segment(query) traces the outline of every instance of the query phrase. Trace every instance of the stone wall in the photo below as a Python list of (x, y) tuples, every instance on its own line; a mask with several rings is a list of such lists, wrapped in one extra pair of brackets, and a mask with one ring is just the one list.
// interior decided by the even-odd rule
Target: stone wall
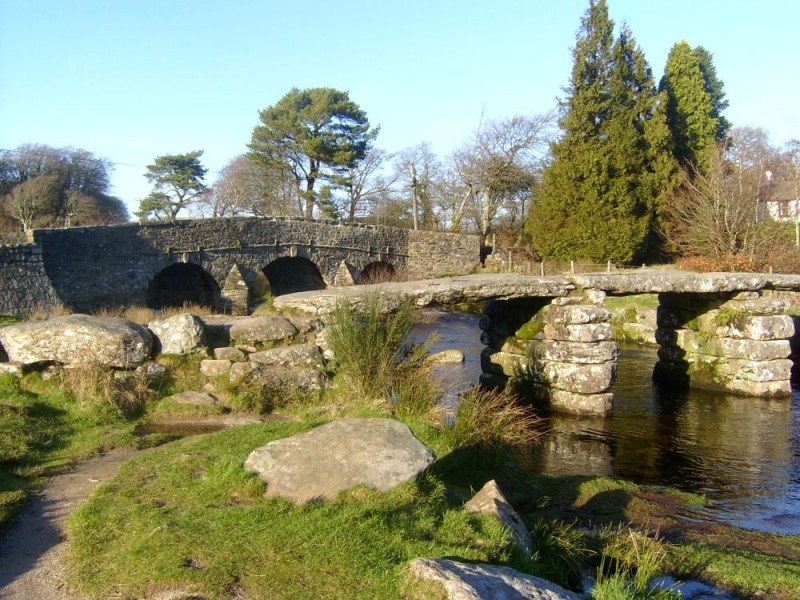
[(32, 232), (27, 232), (18, 231), (14, 232), (0, 232), (0, 246), (4, 246), (8, 245), (11, 246), (28, 244), (32, 242)]
[(385, 262), (414, 278), (469, 272), (479, 261), (478, 236), (430, 232), (415, 232), (403, 229), (290, 218), (230, 218), (179, 221), (171, 223), (127, 224), (113, 226), (39, 230), (32, 231), (33, 240), (42, 248), (45, 267), (59, 298), (71, 308), (87, 310), (106, 305), (145, 304), (148, 286), (158, 272), (175, 263), (191, 263), (202, 267), (221, 288), (236, 265), (247, 284), (252, 285), (258, 273), (271, 262), (281, 257), (303, 257), (315, 263), (328, 285), (332, 284), (343, 263), (356, 274), (373, 262)]
[(615, 380), (619, 348), (617, 342), (612, 339), (611, 312), (602, 306), (605, 296), (602, 291), (586, 290), (574, 297), (515, 300), (488, 303), (481, 323), (483, 343), (487, 346), (481, 356), (484, 383), (501, 385), (506, 383), (519, 393), (531, 396), (534, 401), (555, 412), (588, 415), (608, 415), (612, 409), (612, 395), (609, 390)]
[(27, 316), (36, 310), (53, 308), (57, 303), (56, 295), (44, 269), (42, 251), (38, 246), (27, 244), (26, 245), (0, 246), (0, 314), (19, 316)]
[(454, 233), (448, 233), (408, 230), (408, 258), (407, 267), (410, 277), (421, 278), (438, 277), (448, 275), (459, 275), (468, 273), (480, 265), (480, 238), (476, 235), (466, 235)]
[(659, 344), (659, 359), (654, 372), (655, 379), (671, 384), (682, 383), (694, 387), (757, 396), (785, 396), (791, 394), (791, 372), (792, 366), (790, 340), (795, 334), (795, 326), (792, 318), (785, 313), (789, 303), (782, 299), (762, 297), (758, 292), (741, 292), (737, 294), (702, 294), (690, 295), (669, 293), (659, 294), (656, 338)]

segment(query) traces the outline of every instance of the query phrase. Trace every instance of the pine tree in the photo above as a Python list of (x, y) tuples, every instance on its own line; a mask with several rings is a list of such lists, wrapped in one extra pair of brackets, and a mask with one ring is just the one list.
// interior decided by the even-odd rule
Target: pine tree
[(605, 0), (592, 0), (583, 18), (573, 56), (573, 72), (559, 123), (564, 136), (552, 146), (553, 161), (544, 174), (541, 200), (531, 211), (528, 224), (538, 251), (544, 256), (563, 260), (571, 258), (628, 262), (642, 258), (652, 237), (651, 232), (659, 201), (659, 186), (669, 178), (669, 130), (665, 127), (651, 127), (649, 122), (658, 113), (658, 98), (651, 72), (628, 28), (624, 27), (615, 42)]

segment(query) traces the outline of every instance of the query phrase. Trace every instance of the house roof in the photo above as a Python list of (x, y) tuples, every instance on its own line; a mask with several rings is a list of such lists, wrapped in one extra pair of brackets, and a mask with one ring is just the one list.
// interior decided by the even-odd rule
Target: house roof
[(773, 180), (764, 185), (759, 196), (759, 201), (764, 202), (770, 201), (773, 202), (786, 202), (794, 200), (800, 200), (800, 179), (791, 179), (787, 180)]

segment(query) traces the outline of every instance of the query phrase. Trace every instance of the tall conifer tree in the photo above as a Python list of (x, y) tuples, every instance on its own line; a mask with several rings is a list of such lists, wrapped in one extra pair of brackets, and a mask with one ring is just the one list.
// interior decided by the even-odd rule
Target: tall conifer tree
[(561, 102), (562, 114), (559, 124), (564, 134), (552, 147), (553, 162), (544, 174), (541, 201), (530, 211), (529, 226), (537, 249), (543, 256), (560, 259), (612, 260), (627, 263), (644, 256), (658, 205), (660, 184), (670, 178), (670, 161), (662, 153), (671, 146), (667, 127), (651, 127), (649, 122), (658, 112), (658, 99), (650, 68), (626, 26), (615, 42), (605, 0), (592, 0), (582, 20), (573, 54), (574, 62), (566, 99)]
[(705, 172), (709, 166), (710, 156), (718, 142), (723, 140), (730, 125), (720, 112), (727, 106), (721, 82), (718, 78), (710, 53), (701, 47), (693, 48), (684, 40), (675, 44), (669, 53), (664, 74), (660, 83), (660, 89), (665, 92), (667, 99), (667, 116), (674, 142), (674, 154), (681, 165), (689, 169)]

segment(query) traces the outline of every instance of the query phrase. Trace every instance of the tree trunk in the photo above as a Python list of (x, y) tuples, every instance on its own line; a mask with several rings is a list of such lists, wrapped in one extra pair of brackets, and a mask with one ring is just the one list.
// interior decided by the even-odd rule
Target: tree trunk
[(418, 217), (417, 194), (417, 181), (416, 168), (412, 161), (410, 165), (411, 181), (411, 189), (412, 211), (413, 230), (418, 230)]
[(483, 199), (481, 215), (481, 235), (483, 240), (484, 245), (491, 228), (490, 218), (491, 200), (489, 188), (484, 188), (483, 193)]
[(307, 185), (306, 190), (303, 196), (305, 200), (305, 217), (309, 219), (313, 219), (314, 199), (314, 195), (313, 188), (316, 178), (310, 175), (307, 180)]

